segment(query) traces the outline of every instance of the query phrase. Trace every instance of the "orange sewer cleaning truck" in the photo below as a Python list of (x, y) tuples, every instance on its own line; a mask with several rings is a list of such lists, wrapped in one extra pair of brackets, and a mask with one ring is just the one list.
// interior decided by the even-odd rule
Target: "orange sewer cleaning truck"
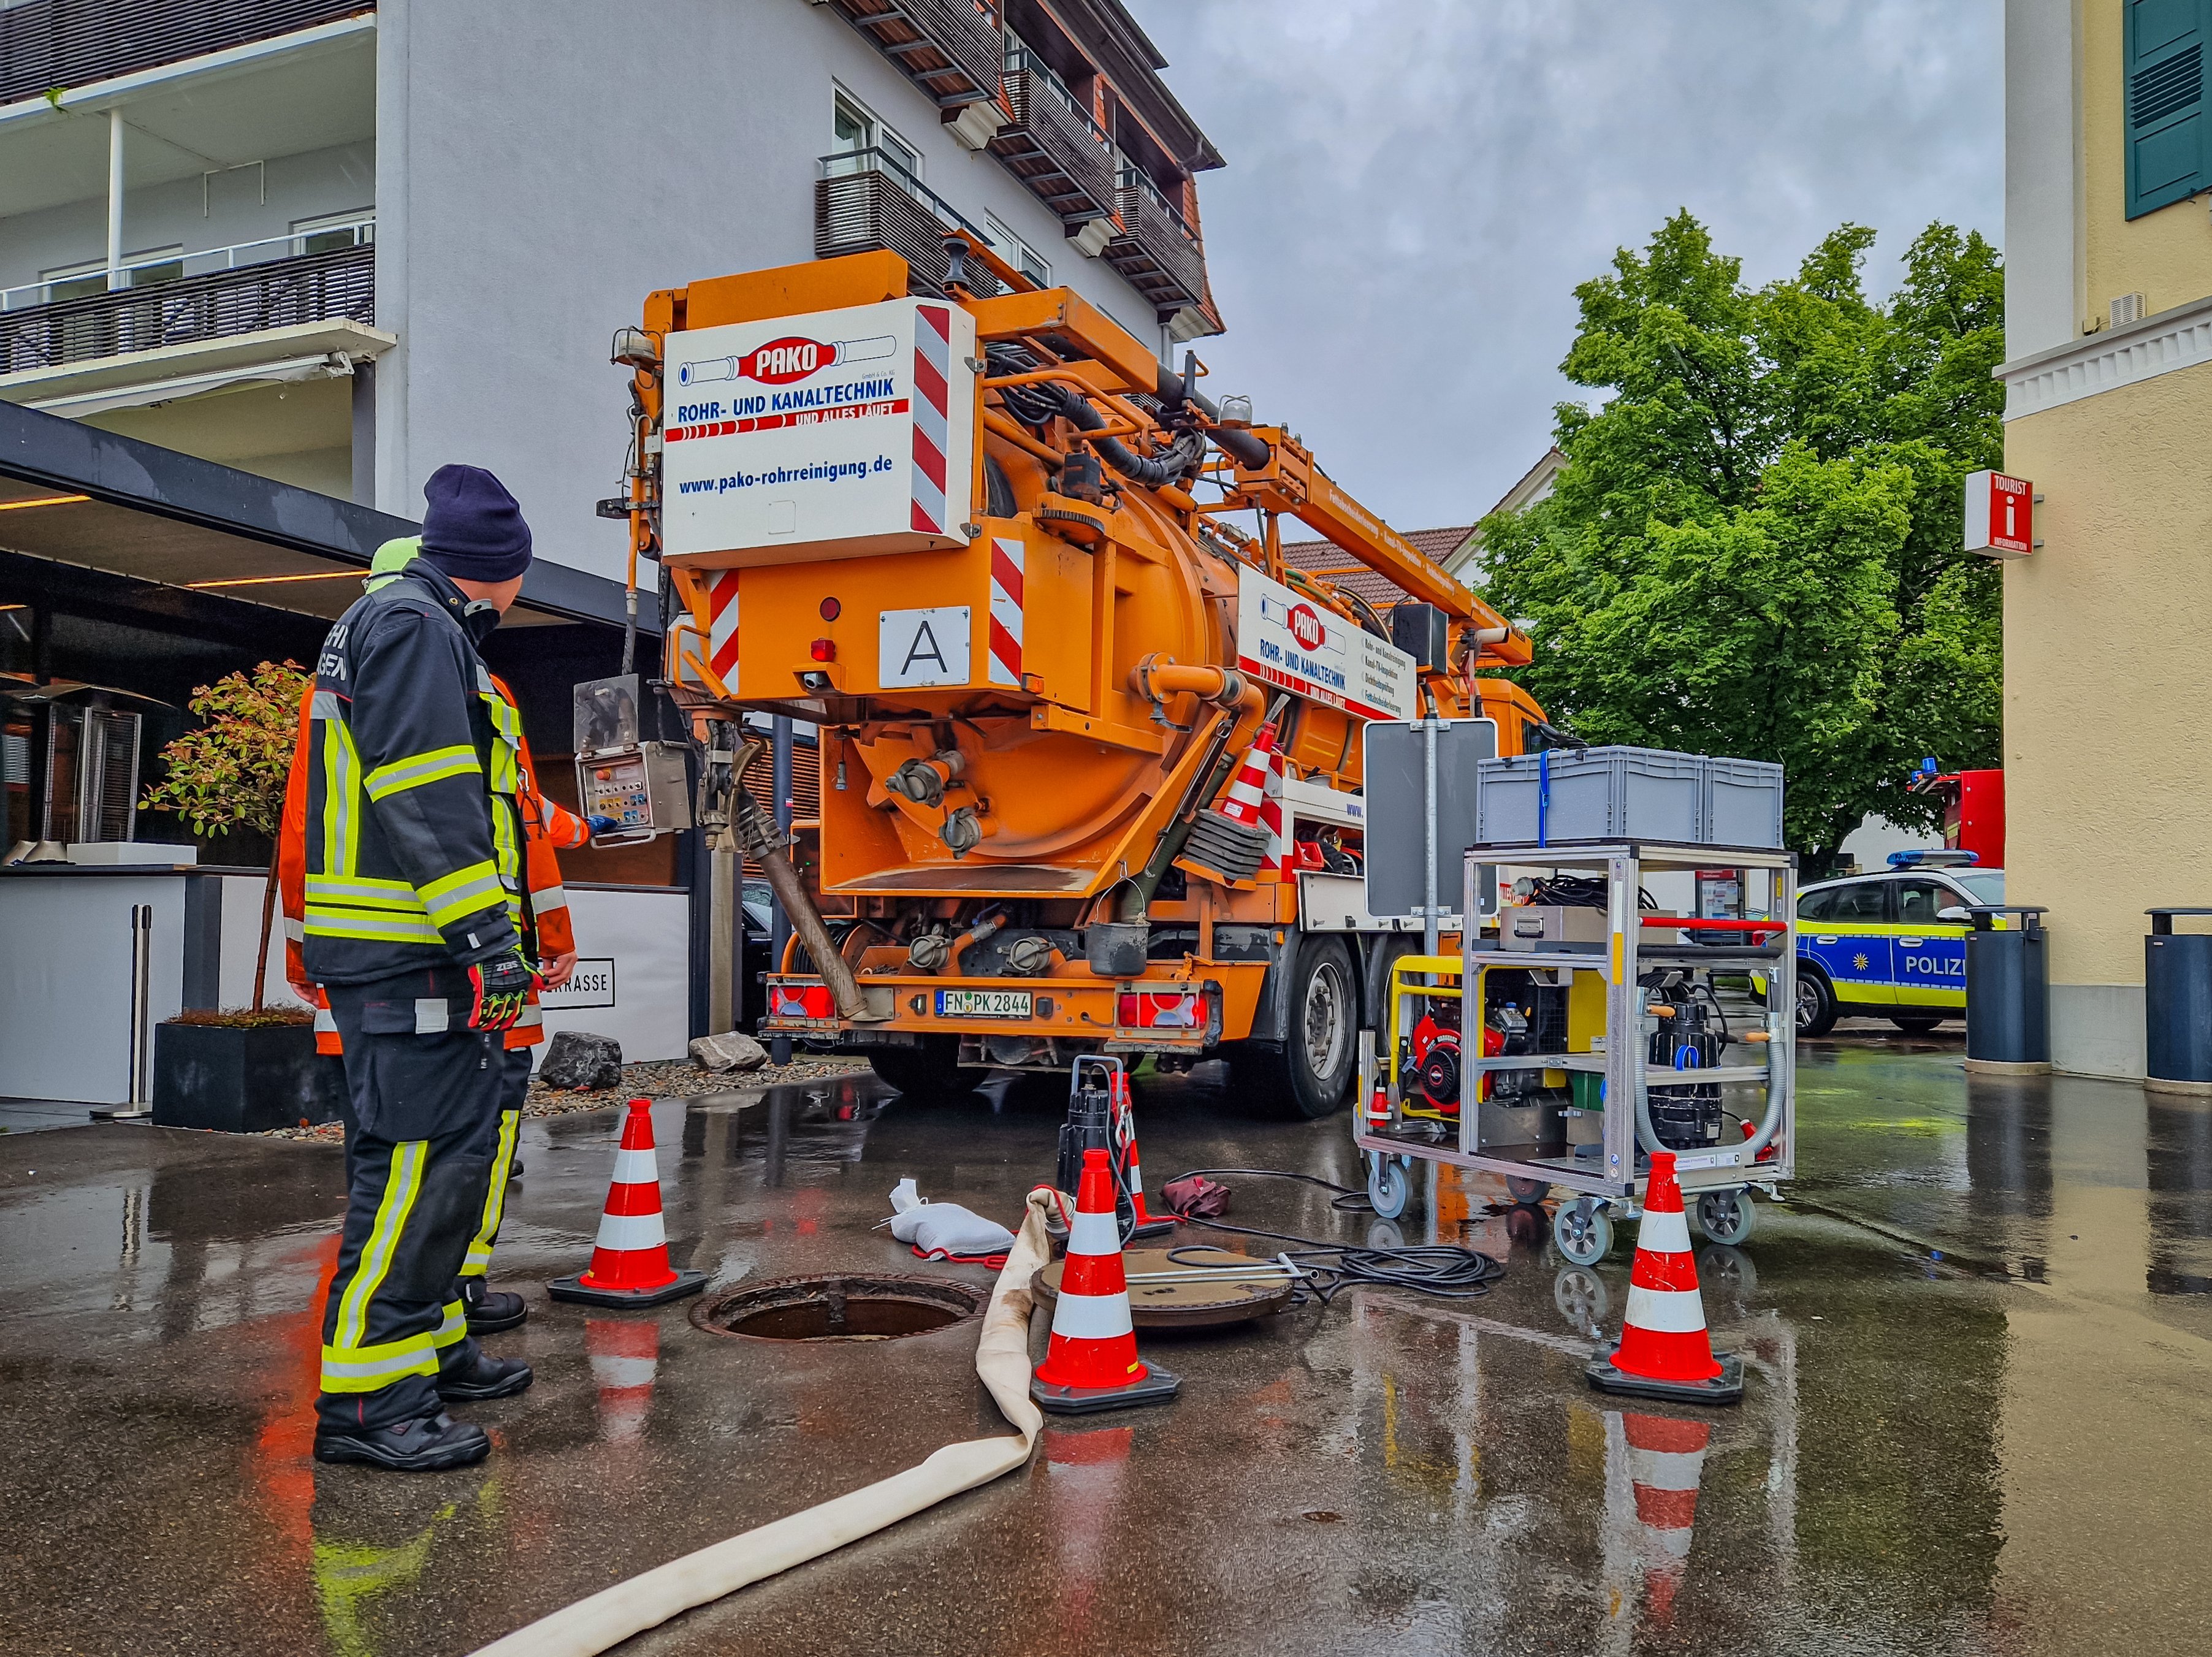
[[(1475, 671), (1528, 663), (1528, 639), (1339, 487), (1289, 430), (1253, 422), (1249, 403), (1200, 396), (1194, 358), (1177, 368), (1068, 288), (1037, 288), (970, 238), (952, 238), (945, 284), (917, 293), (899, 256), (879, 252), (708, 280), (653, 294), (613, 353), (635, 375), (628, 503), (634, 558), (661, 562), (672, 597), (662, 675), (704, 755), (695, 820), (722, 845), (762, 859), (793, 920), (793, 946), (769, 980), (767, 1031), (832, 1040), (910, 1095), (957, 1092), (988, 1067), (1065, 1071), (1082, 1054), (1149, 1055), (1167, 1069), (1225, 1057), (1241, 1090), (1291, 1117), (1327, 1115), (1352, 1091), (1357, 1030), (1376, 1021), (1390, 962), (1417, 944), (1419, 922), (1368, 915), (1359, 869), (1368, 812), (1419, 805), (1362, 798), (1362, 731), (1369, 719), (1492, 719), (1499, 754), (1518, 754), (1542, 713), (1518, 686)], [(808, 720), (819, 731), (820, 817), (794, 825), (796, 855), (742, 785), (748, 711)], [(1407, 594), (1388, 614), (1283, 562), (1280, 522), (1291, 517)]]

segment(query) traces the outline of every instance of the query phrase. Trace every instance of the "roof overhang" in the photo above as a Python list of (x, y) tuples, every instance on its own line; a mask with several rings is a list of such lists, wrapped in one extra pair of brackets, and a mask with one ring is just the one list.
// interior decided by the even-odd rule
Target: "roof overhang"
[[(40, 560), (335, 620), (360, 593), (359, 576), (383, 542), (418, 533), (413, 521), (21, 406), (0, 402), (0, 549)], [(625, 597), (620, 583), (541, 560), (532, 563), (507, 625), (623, 624)], [(657, 605), (647, 605), (639, 626), (657, 633)]]

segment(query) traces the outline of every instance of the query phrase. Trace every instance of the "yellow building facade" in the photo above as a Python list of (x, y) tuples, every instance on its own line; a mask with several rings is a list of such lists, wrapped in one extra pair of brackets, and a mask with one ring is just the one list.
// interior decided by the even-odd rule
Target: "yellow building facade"
[(2212, 904), (2212, 0), (2008, 0), (2006, 10), (2007, 399), (2005, 470), (2034, 483), (2037, 549), (2004, 569), (2008, 899), (2049, 906), (2052, 1063), (2062, 1071), (2119, 1077), (2144, 1075), (2143, 911), (2153, 905)]

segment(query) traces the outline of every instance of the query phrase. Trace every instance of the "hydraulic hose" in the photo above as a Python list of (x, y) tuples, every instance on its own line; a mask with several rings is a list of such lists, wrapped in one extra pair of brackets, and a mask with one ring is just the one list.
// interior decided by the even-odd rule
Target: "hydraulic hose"
[[(1266, 441), (1247, 430), (1215, 427), (1205, 435), (1248, 470), (1263, 470), (1272, 459), (1272, 452)], [(1187, 404), (1198, 410), (1210, 422), (1218, 422), (1218, 406), (1191, 386), (1188, 374), (1178, 374), (1164, 363), (1158, 366), (1156, 393), (1170, 409)]]
[[(1107, 464), (1139, 485), (1153, 488), (1174, 484), (1199, 464), (1204, 454), (1205, 434), (1194, 430), (1177, 434), (1162, 458), (1141, 457), (1115, 439), (1103, 437), (1091, 439), (1093, 446)], [(1030, 389), (1048, 398), (1059, 414), (1085, 432), (1095, 432), (1104, 426), (1104, 418), (1076, 389), (1052, 381), (1041, 381)]]

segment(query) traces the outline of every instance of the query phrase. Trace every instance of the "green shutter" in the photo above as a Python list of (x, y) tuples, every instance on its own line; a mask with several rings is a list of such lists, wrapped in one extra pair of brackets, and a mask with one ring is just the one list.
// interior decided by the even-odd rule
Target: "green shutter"
[(2212, 89), (2212, 0), (2126, 0), (2124, 16), (2124, 57), (2126, 112), (2126, 217), (2132, 219), (2185, 198), (2212, 185), (2212, 112), (2208, 91)]

